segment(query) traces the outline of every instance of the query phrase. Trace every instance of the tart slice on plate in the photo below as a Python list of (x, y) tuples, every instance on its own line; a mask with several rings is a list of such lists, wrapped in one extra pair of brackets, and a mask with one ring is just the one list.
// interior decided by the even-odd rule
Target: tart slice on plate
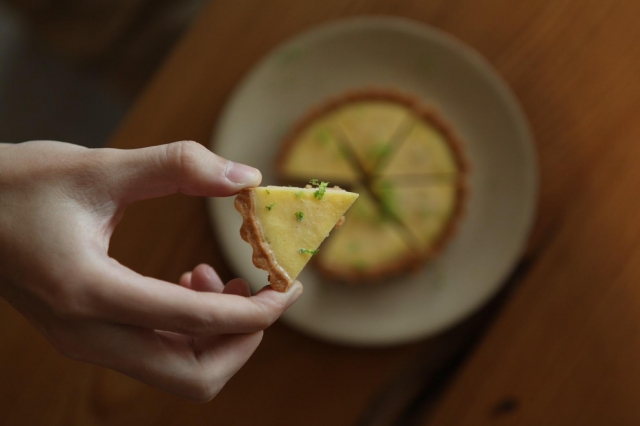
[(243, 224), (240, 231), (241, 237), (253, 247), (253, 262), (255, 266), (268, 272), (270, 285), (277, 291), (286, 291), (314, 254), (318, 253), (318, 248), (334, 227), (342, 224), (345, 213), (358, 197), (358, 194), (338, 188), (328, 188), (326, 183), (317, 183), (316, 187), (308, 186), (304, 188), (269, 186), (243, 189), (237, 196), (235, 202), (236, 209), (242, 214)]

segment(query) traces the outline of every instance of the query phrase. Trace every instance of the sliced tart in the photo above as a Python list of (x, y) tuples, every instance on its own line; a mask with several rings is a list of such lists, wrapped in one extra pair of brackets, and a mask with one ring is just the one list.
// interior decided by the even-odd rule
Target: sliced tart
[(305, 188), (270, 186), (243, 189), (235, 198), (235, 207), (242, 214), (243, 224), (240, 231), (241, 237), (253, 247), (253, 262), (255, 266), (268, 272), (270, 285), (277, 291), (286, 291), (314, 254), (318, 253), (320, 245), (334, 228), (343, 222), (345, 213), (358, 197), (358, 194), (338, 188), (330, 188), (323, 182), (314, 187), (309, 185)]
[(330, 100), (303, 117), (284, 142), (276, 162), (276, 172), (283, 183), (296, 185), (316, 176), (333, 181), (342, 187), (361, 193), (361, 199), (347, 215), (347, 222), (338, 234), (328, 242), (313, 262), (330, 277), (352, 282), (369, 282), (391, 277), (416, 269), (440, 252), (450, 240), (464, 212), (468, 191), (469, 168), (463, 145), (451, 126), (436, 110), (425, 106), (414, 97), (394, 90), (365, 89), (350, 92)]

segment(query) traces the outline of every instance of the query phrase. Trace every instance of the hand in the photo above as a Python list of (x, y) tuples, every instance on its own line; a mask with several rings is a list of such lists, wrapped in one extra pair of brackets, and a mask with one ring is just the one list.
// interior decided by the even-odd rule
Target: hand
[(211, 400), (247, 360), (261, 341), (262, 331), (275, 321), (301, 294), (302, 288), (298, 282), (286, 293), (278, 293), (266, 287), (252, 297), (246, 282), (236, 279), (224, 286), (212, 268), (202, 264), (183, 276), (178, 285), (139, 275), (110, 258), (107, 253), (111, 235), (127, 205), (139, 200), (178, 192), (200, 196), (231, 196), (243, 188), (258, 185), (262, 177), (256, 169), (220, 158), (195, 142), (180, 142), (138, 150), (89, 149), (58, 142), (37, 141), (13, 145), (0, 144), (0, 295), (19, 311), (63, 354), (71, 358), (101, 365), (121, 372), (158, 388), (200, 401)]

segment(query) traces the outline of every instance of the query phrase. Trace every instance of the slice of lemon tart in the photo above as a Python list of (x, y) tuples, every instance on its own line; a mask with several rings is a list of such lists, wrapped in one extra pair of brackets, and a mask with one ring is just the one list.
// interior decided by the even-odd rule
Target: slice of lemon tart
[(344, 219), (344, 214), (358, 198), (358, 194), (335, 187), (329, 189), (326, 182), (314, 182), (315, 186), (308, 185), (304, 188), (271, 186), (242, 189), (235, 199), (235, 206), (244, 219), (240, 232), (242, 239), (250, 243), (253, 249), (252, 259), (255, 266), (268, 272), (270, 285), (277, 291), (286, 291), (314, 254), (318, 253), (318, 248), (334, 227), (341, 225)]

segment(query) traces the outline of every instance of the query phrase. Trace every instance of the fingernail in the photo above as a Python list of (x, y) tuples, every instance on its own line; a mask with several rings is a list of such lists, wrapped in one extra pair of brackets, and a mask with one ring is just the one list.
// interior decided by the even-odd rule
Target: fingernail
[(243, 164), (229, 161), (225, 175), (230, 181), (240, 185), (251, 186), (256, 186), (260, 184), (262, 177), (260, 171), (250, 166)]
[(287, 309), (297, 301), (302, 294), (303, 292), (303, 288), (300, 282), (299, 281), (295, 281), (291, 288), (288, 291), (292, 293), (287, 304)]

